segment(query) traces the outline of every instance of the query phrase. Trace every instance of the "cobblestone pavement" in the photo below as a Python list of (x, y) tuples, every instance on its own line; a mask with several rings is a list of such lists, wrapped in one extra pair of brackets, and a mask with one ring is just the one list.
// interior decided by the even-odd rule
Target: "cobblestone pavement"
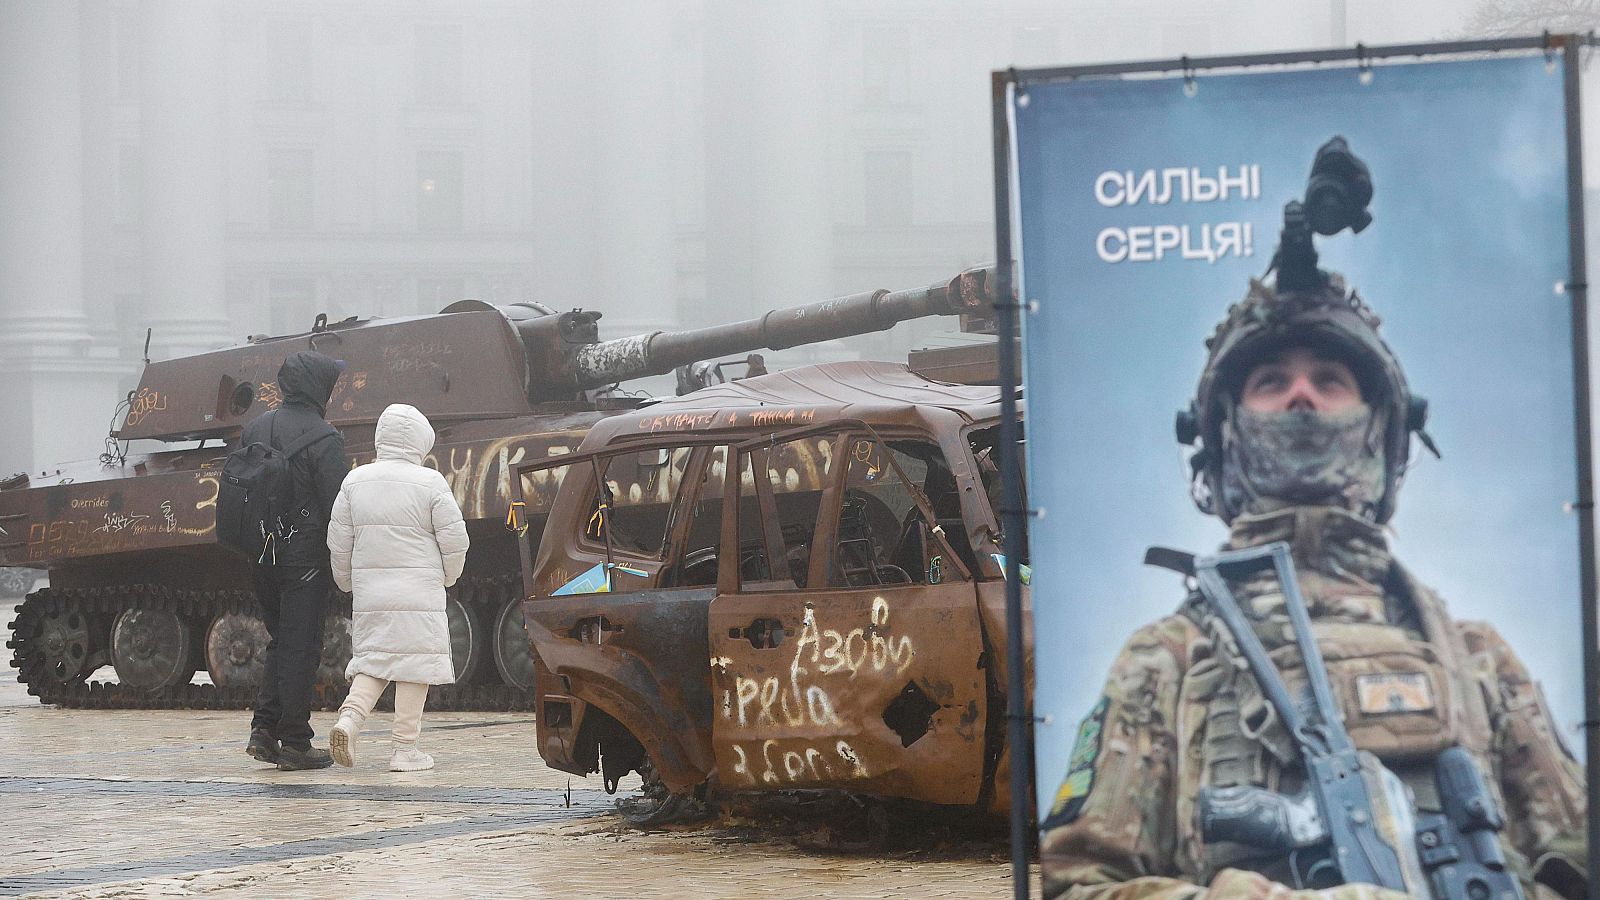
[[(91, 898), (208, 895), (380, 897), (398, 894), (522, 897), (1003, 897), (1012, 893), (1003, 844), (947, 854), (925, 851), (872, 856), (812, 852), (731, 827), (699, 827), (643, 832), (626, 827), (596, 779), (571, 779), (544, 766), (533, 749), (533, 722), (525, 713), (445, 713), (426, 716), (422, 744), (439, 762), (431, 773), (387, 773), (387, 713), (376, 713), (359, 739), (356, 768), (292, 774), (262, 766), (242, 754), (248, 712), (108, 712), (40, 708), (17, 682), (6, 650), (0, 687), (0, 894)], [(312, 719), (321, 744), (334, 717), (320, 713)], [(0, 626), (11, 620), (9, 604), (0, 606)], [(624, 782), (619, 797), (637, 788), (637, 778)]]

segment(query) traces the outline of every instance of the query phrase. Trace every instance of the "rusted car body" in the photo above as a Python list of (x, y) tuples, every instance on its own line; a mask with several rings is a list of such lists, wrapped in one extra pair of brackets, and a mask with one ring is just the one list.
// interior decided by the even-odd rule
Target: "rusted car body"
[[(522, 621), (518, 542), (502, 527), (517, 493), (517, 519), (536, 535), (556, 493), (554, 480), (532, 491), (514, 491), (514, 469), (521, 463), (574, 452), (592, 426), (640, 401), (611, 395), (607, 387), (627, 378), (664, 373), (699, 359), (766, 348), (780, 348), (884, 329), (908, 318), (969, 312), (987, 302), (987, 270), (975, 270), (926, 288), (901, 292), (877, 291), (772, 312), (748, 321), (710, 328), (598, 341), (595, 311), (557, 313), (536, 304), (501, 306), (463, 300), (432, 316), (319, 322), (306, 334), (254, 339), (245, 345), (148, 364), (113, 436), (118, 441), (162, 441), (174, 449), (142, 454), (113, 451), (98, 459), (16, 475), (0, 483), (0, 565), (49, 569), (50, 587), (33, 593), (19, 608), (10, 642), (19, 676), (42, 701), (85, 706), (246, 706), (252, 703), (265, 647), (245, 561), (216, 545), (214, 534), (219, 469), (245, 422), (281, 403), (275, 373), (286, 354), (309, 347), (347, 362), (327, 408), (328, 419), (342, 430), (353, 465), (372, 460), (374, 422), (392, 401), (413, 404), (434, 420), (439, 438), (426, 463), (443, 473), (468, 519), (472, 542), (465, 575), (448, 601), (458, 684), (436, 692), (429, 703), (455, 708), (527, 708), (534, 673)], [(329, 617), (319, 688), (326, 702), (338, 703), (349, 647), (347, 610)], [(116, 668), (118, 684), (89, 683), (90, 674), (107, 662)], [(209, 670), (211, 685), (190, 683), (198, 668)]]
[(1001, 810), (1006, 807), (1005, 689), (1004, 541), (994, 506), (999, 493), (998, 389), (931, 382), (894, 363), (850, 363), (804, 368), (718, 386), (597, 422), (574, 455), (519, 467), (515, 489), (532, 498), (561, 476), (542, 541), (524, 541), (524, 616), (534, 654), (539, 751), (549, 765), (577, 774), (602, 771), (609, 788), (631, 769), (645, 771), (674, 794), (826, 789)]

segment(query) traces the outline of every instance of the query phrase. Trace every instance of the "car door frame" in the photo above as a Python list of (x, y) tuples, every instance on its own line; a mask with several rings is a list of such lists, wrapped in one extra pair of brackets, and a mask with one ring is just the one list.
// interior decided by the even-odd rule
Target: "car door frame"
[[(570, 487), (564, 478), (550, 509), (536, 559), (526, 534), (518, 542), (524, 582), (523, 613), (536, 672), (534, 694), (541, 713), (549, 701), (568, 703), (573, 711), (568, 732), (580, 728), (585, 705), (592, 705), (622, 725), (645, 750), (658, 776), (674, 793), (692, 790), (713, 775), (706, 621), (715, 587), (659, 588), (655, 585), (679, 548), (689, 517), (674, 513), (648, 584), (623, 592), (602, 591), (564, 595), (536, 592), (537, 564), (569, 550), (579, 539), (561, 531), (576, 523), (572, 492), (594, 490), (594, 477)], [(634, 436), (591, 450), (528, 462), (515, 468), (514, 499), (522, 500), (524, 478), (539, 470), (598, 463), (600, 459), (664, 448), (696, 447), (706, 452), (691, 458), (690, 469), (704, 474), (703, 461), (713, 447), (732, 444), (728, 437), (660, 433)], [(569, 749), (576, 739), (540, 715), (536, 719), (541, 756), (561, 761), (566, 772), (584, 767)], [(673, 497), (674, 511), (697, 498), (703, 482)], [(606, 565), (614, 562), (608, 538)], [(602, 480), (604, 473), (590, 468)]]
[[(916, 439), (949, 451), (937, 437), (915, 428), (879, 429), (860, 419), (847, 418), (762, 436), (734, 447), (729, 483), (740, 486), (747, 453), (812, 436), (833, 435), (837, 465), (825, 484), (812, 537), (806, 588), (748, 591), (740, 585), (737, 565), (719, 569), (719, 590), (709, 607), (708, 635), (712, 652), (711, 682), (717, 708), (711, 735), (718, 771), (729, 788), (751, 790), (833, 788), (949, 804), (974, 804), (983, 793), (988, 759), (986, 661), (975, 579), (954, 553), (946, 552), (960, 578), (936, 584), (875, 585), (837, 588), (826, 586), (837, 540), (840, 502), (849, 468), (841, 451), (847, 441), (868, 437), (889, 453), (889, 439)], [(724, 542), (739, 536), (737, 490), (724, 490), (733, 501), (724, 518)], [(914, 483), (906, 481), (920, 512), (935, 527), (926, 499)], [(752, 471), (759, 507), (771, 481)]]

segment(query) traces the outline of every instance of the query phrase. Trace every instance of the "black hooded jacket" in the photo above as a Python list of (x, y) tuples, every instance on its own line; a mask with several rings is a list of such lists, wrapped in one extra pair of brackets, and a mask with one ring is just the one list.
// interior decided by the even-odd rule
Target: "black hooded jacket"
[[(350, 468), (342, 434), (337, 432), (316, 442), (291, 460), (295, 512), (294, 533), (277, 544), (276, 565), (327, 568), (330, 559), (324, 536), (340, 486)], [(314, 351), (297, 351), (286, 358), (278, 371), (278, 388), (283, 399), (280, 408), (258, 416), (243, 429), (241, 444), (260, 442), (282, 449), (310, 430), (325, 427), (325, 408), (342, 368), (337, 361)]]

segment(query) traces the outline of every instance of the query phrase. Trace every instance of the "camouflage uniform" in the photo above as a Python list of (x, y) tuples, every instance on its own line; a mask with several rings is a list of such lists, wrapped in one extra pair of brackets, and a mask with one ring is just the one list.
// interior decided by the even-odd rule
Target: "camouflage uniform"
[[(1560, 740), (1537, 687), (1505, 642), (1485, 623), (1452, 621), (1437, 597), (1392, 560), (1379, 527), (1333, 507), (1300, 507), (1235, 519), (1228, 550), (1282, 540), (1290, 543), (1317, 639), (1352, 737), (1359, 748), (1375, 753), (1414, 790), (1420, 810), (1437, 810), (1432, 764), (1436, 753), (1458, 742), (1478, 757), (1506, 814), (1508, 855), (1525, 879), (1536, 864), (1581, 866), (1586, 806), (1583, 774)], [(1047, 896), (1184, 898), (1207, 895), (1199, 885), (1212, 884), (1214, 896), (1291, 896), (1271, 876), (1240, 871), (1260, 867), (1241, 846), (1205, 846), (1195, 825), (1194, 797), (1203, 785), (1249, 784), (1287, 790), (1298, 754), (1250, 675), (1218, 643), (1201, 605), (1191, 599), (1180, 612), (1136, 631), (1112, 666), (1101, 702), (1081, 730), (1070, 771), (1045, 822), (1042, 850)], [(1270, 574), (1233, 587), (1292, 691), (1304, 684), (1279, 588)], [(1326, 892), (1340, 897), (1383, 896), (1389, 893), (1361, 885)]]
[[(1180, 440), (1203, 442), (1195, 463), (1197, 504), (1230, 524), (1229, 550), (1289, 542), (1300, 586), (1346, 727), (1357, 748), (1373, 753), (1413, 791), (1419, 813), (1440, 810), (1434, 765), (1439, 752), (1458, 744), (1473, 755), (1508, 823), (1499, 839), (1529, 898), (1582, 895), (1586, 866), (1584, 773), (1561, 741), (1537, 685), (1503, 639), (1486, 623), (1453, 621), (1437, 596), (1392, 559), (1381, 527), (1393, 510), (1412, 432), (1421, 432), (1427, 405), (1409, 393), (1397, 361), (1377, 333), (1378, 319), (1332, 276), (1320, 289), (1282, 294), (1257, 281), (1214, 335), (1195, 405), (1179, 419)], [(1101, 699), (1080, 727), (1067, 772), (1044, 822), (1041, 852), (1047, 897), (1137, 898), (1248, 897), (1403, 897), (1372, 885), (1349, 884), (1320, 891), (1291, 891), (1284, 853), (1201, 839), (1195, 801), (1201, 788), (1252, 785), (1292, 795), (1304, 782), (1298, 751), (1228, 635), (1200, 597), (1192, 595), (1176, 613), (1135, 632), (1113, 664)], [(1345, 413), (1285, 413), (1253, 421), (1236, 397), (1243, 376), (1265, 350), (1296, 344), (1335, 351), (1364, 377), (1361, 406)], [(1271, 573), (1230, 585), (1292, 693), (1306, 682), (1279, 584)]]

